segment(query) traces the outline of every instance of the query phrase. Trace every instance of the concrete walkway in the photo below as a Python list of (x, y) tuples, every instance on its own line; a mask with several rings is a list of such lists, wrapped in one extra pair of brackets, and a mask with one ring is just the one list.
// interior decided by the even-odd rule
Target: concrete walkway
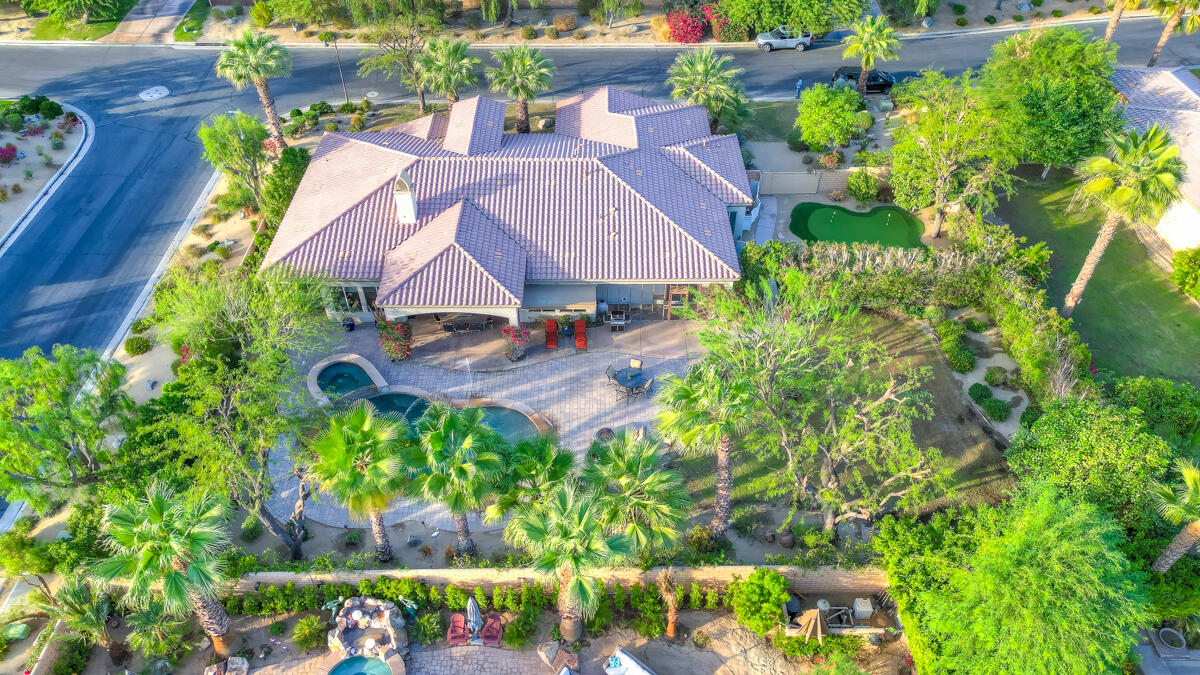
[(98, 41), (116, 43), (150, 43), (155, 44), (174, 43), (174, 30), (195, 0), (140, 0), (137, 6), (132, 9), (112, 33), (99, 39)]

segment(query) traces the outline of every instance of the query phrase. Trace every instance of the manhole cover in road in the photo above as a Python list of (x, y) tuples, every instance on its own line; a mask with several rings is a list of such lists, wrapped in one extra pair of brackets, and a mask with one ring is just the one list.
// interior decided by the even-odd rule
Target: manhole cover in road
[(369, 91), (366, 93), (366, 97), (370, 98), (374, 98), (379, 96), (379, 92), (375, 91)]
[(154, 86), (139, 93), (139, 98), (147, 102), (159, 100), (169, 95), (169, 91), (166, 87), (160, 86)]

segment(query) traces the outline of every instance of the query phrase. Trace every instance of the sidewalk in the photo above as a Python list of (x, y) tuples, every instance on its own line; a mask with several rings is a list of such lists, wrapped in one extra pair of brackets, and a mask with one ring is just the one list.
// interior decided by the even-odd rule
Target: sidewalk
[(139, 4), (132, 9), (112, 33), (96, 41), (106, 43), (133, 43), (170, 44), (174, 43), (173, 30), (181, 22), (194, 0), (140, 0)]

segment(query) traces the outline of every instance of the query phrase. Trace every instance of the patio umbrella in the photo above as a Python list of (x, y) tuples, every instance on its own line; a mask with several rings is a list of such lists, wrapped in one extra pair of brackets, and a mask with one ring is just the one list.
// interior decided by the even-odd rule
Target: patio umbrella
[(474, 598), (470, 597), (467, 604), (467, 627), (472, 634), (476, 633), (482, 628), (483, 623), (479, 607)]
[(824, 616), (819, 609), (814, 608), (805, 611), (799, 618), (797, 622), (801, 633), (804, 638), (806, 643), (811, 639), (815, 637), (820, 645), (823, 643), (823, 638), (828, 629)]

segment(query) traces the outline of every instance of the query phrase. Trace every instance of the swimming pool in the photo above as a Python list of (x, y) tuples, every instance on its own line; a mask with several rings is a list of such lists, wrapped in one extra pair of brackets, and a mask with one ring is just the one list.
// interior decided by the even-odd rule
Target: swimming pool
[(423, 415), (429, 405), (428, 401), (415, 395), (402, 393), (390, 393), (369, 398), (380, 413), (392, 413), (403, 417), (411, 423)]
[(323, 368), (317, 376), (317, 385), (322, 392), (336, 396), (340, 396), (373, 384), (372, 380), (363, 368), (356, 364), (348, 362), (337, 362)]
[(329, 671), (329, 675), (392, 675), (392, 668), (379, 659), (358, 656), (342, 660)]
[[(524, 414), (514, 409), (496, 405), (482, 406), (483, 414), (483, 422), (499, 433), (509, 442), (515, 442), (536, 436), (538, 431), (532, 420)], [(368, 398), (381, 413), (392, 413), (403, 417), (411, 423), (415, 422), (429, 407), (428, 401), (415, 395), (403, 393), (390, 393)]]

